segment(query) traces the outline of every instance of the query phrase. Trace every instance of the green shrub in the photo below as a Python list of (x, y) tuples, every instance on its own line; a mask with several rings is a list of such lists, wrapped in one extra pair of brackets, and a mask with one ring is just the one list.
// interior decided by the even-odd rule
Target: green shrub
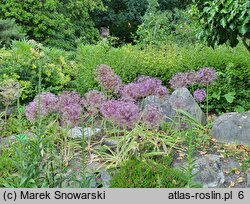
[(49, 91), (55, 93), (67, 88), (69, 86), (71, 78), (74, 74), (74, 61), (71, 60), (70, 52), (65, 51), (53, 48), (49, 49), (34, 41), (23, 42), (15, 41), (13, 45), (11, 50), (0, 50), (0, 82), (7, 79), (12, 79), (19, 82), (22, 88), (22, 100), (28, 101), (34, 98), (36, 92), (38, 81), (38, 71), (41, 67), (42, 71), (42, 89), (45, 91)]
[[(214, 67), (219, 74), (219, 78), (210, 90), (209, 106), (209, 110), (216, 110), (217, 112), (228, 111), (234, 111), (235, 107), (242, 107), (246, 110), (250, 109), (249, 99), (250, 101), (249, 87), (250, 79), (250, 59), (247, 51), (242, 44), (233, 49), (226, 46), (219, 46), (215, 49), (209, 48), (199, 44), (179, 46), (175, 44), (164, 45), (157, 49), (151, 46), (141, 50), (138, 46), (127, 45), (117, 48), (99, 43), (98, 45), (79, 46), (76, 53), (77, 75), (75, 83), (77, 90), (83, 93), (91, 89), (99, 89), (98, 85), (94, 78), (94, 70), (98, 64), (107, 64), (112, 67), (117, 74), (120, 75), (125, 83), (130, 82), (139, 75), (146, 75), (159, 78), (163, 81), (164, 85), (168, 85), (169, 80), (173, 74), (191, 69), (196, 70), (202, 67)], [(227, 100), (225, 95), (235, 90), (235, 100), (232, 102)]]
[(186, 179), (183, 173), (177, 170), (170, 168), (170, 162), (169, 158), (162, 157), (164, 158), (154, 160), (150, 159), (145, 160), (137, 159), (133, 159), (126, 161), (120, 169), (115, 173), (110, 182), (110, 187), (113, 188), (178, 188), (185, 187), (187, 183)]
[(99, 35), (98, 31), (95, 27), (94, 23), (90, 17), (89, 13), (94, 9), (103, 9), (102, 0), (69, 0), (65, 1), (53, 0), (46, 1), (36, 0), (31, 1), (29, 0), (18, 1), (14, 0), (0, 0), (1, 7), (0, 8), (0, 18), (6, 19), (7, 18), (15, 19), (18, 24), (22, 26), (30, 39), (34, 39), (47, 45), (61, 48), (69, 50), (75, 49), (77, 39), (84, 38), (84, 42), (90, 43), (98, 39)]

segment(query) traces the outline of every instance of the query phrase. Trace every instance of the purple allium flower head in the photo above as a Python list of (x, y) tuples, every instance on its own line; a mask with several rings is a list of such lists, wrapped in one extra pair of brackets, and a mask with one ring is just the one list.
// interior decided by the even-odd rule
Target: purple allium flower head
[(100, 105), (106, 100), (106, 96), (102, 92), (95, 90), (94, 90), (87, 92), (85, 95), (86, 103), (85, 105), (89, 112), (92, 112), (90, 113), (95, 114), (99, 112)]
[(156, 89), (156, 91), (157, 95), (161, 97), (164, 96), (168, 95), (169, 93), (168, 89), (166, 87), (162, 86)]
[(100, 111), (103, 116), (108, 119), (119, 125), (124, 127), (125, 126), (129, 128), (131, 128), (138, 122), (140, 115), (139, 111), (139, 107), (132, 102), (121, 101), (117, 100), (108, 100), (101, 105)]
[(62, 121), (63, 124), (75, 126), (79, 124), (81, 115), (83, 112), (83, 107), (84, 101), (81, 97), (80, 94), (74, 91), (65, 91), (61, 93), (58, 98), (57, 108), (59, 113), (60, 113)]
[(198, 102), (202, 102), (206, 97), (206, 93), (204, 89), (198, 89), (196, 90), (195, 90), (193, 94), (196, 101)]
[(69, 104), (66, 106), (61, 107), (61, 109), (59, 110), (61, 117), (62, 121), (61, 121), (63, 125), (77, 126), (79, 124), (82, 112), (83, 112), (83, 109), (81, 105), (79, 104), (75, 104), (71, 103), (73, 104)]
[(124, 86), (119, 90), (121, 94), (122, 97), (125, 98), (131, 98), (136, 100), (141, 97), (140, 94), (140, 88), (141, 90), (140, 84), (136, 83), (130, 83)]
[(195, 85), (197, 83), (196, 80), (196, 72), (192, 70), (190, 70), (185, 73), (186, 83), (188, 85)]
[(37, 118), (38, 107), (38, 103), (37, 101), (33, 101), (31, 102), (26, 106), (26, 110), (25, 112), (26, 116), (28, 119), (30, 121), (34, 122)]
[(180, 88), (185, 87), (188, 85), (187, 75), (184, 73), (178, 73), (176, 74), (171, 78), (169, 82), (171, 87), (171, 88), (176, 89)]
[(114, 71), (108, 66), (104, 64), (102, 64), (98, 66), (96, 70), (96, 79), (103, 88), (109, 90), (116, 92), (117, 92), (122, 84), (122, 81), (120, 77), (114, 73)]
[[(56, 105), (58, 100), (57, 96), (51, 93), (45, 92), (40, 94), (41, 104), (40, 110), (41, 112), (41, 117), (46, 116), (56, 111)], [(38, 96), (36, 96), (34, 100), (28, 104), (28, 105), (26, 108), (26, 114), (27, 118), (31, 121), (35, 121), (37, 119), (38, 111)]]
[(162, 81), (158, 79), (152, 77), (144, 76), (140, 76), (137, 80), (137, 82), (140, 86), (140, 94), (143, 98), (144, 97), (156, 94), (156, 90), (160, 87), (162, 86)]
[(216, 72), (214, 68), (207, 67), (203, 67), (205, 68), (202, 68), (197, 72), (196, 77), (196, 81), (201, 84), (205, 86), (209, 85), (210, 84), (217, 79), (217, 77)]
[(152, 95), (158, 95), (163, 96), (167, 94), (168, 92), (168, 91), (165, 86), (163, 88), (161, 80), (156, 79), (156, 78), (144, 76), (141, 76), (134, 82), (128, 84), (124, 86), (120, 89), (120, 93), (122, 97), (129, 98), (129, 97), (134, 99), (135, 100)]
[(163, 119), (163, 117), (162, 115), (159, 107), (155, 105), (147, 105), (144, 109), (142, 113), (142, 120), (148, 127), (152, 129), (153, 128), (158, 128), (160, 124)]

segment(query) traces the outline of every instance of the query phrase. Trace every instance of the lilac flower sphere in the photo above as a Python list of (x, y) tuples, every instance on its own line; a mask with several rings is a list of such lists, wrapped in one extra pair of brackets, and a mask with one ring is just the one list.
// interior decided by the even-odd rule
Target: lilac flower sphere
[(74, 91), (64, 91), (59, 95), (58, 100), (57, 107), (58, 111), (60, 114), (62, 122), (65, 125), (76, 126), (79, 124), (81, 116), (83, 113), (83, 107), (84, 101), (81, 97), (80, 94)]
[(101, 92), (96, 90), (92, 90), (92, 91), (87, 92), (85, 95), (86, 102), (85, 105), (89, 112), (93, 114), (97, 114), (99, 111), (100, 105), (106, 100), (106, 96)]
[(198, 89), (196, 90), (195, 90), (193, 94), (196, 101), (198, 102), (202, 102), (206, 97), (206, 91), (203, 89)]
[(185, 87), (188, 85), (187, 75), (184, 73), (179, 73), (175, 74), (170, 80), (169, 83), (171, 87), (171, 88), (176, 89), (180, 88)]
[(162, 84), (161, 80), (151, 77), (144, 76), (140, 76), (136, 81), (128, 84), (124, 86), (120, 89), (120, 93), (122, 97), (126, 98), (130, 98), (129, 97), (135, 100), (152, 95), (156, 95), (163, 96), (168, 94), (168, 91), (166, 87), (162, 86)]
[(216, 80), (217, 78), (216, 72), (214, 68), (207, 67), (203, 67), (205, 68), (202, 68), (197, 72), (196, 77), (196, 81), (201, 84), (205, 86), (207, 86)]
[(163, 116), (162, 115), (159, 107), (155, 105), (147, 105), (144, 109), (142, 113), (142, 120), (146, 126), (152, 129), (153, 128), (158, 128), (163, 118)]
[(100, 110), (101, 114), (106, 118), (113, 121), (114, 123), (124, 127), (132, 128), (138, 121), (140, 117), (139, 108), (139, 107), (132, 102), (129, 102), (120, 100), (108, 100), (101, 105)]
[[(56, 105), (58, 100), (57, 96), (53, 94), (48, 92), (45, 92), (40, 94), (40, 112), (42, 117), (46, 116), (56, 111)], [(36, 96), (34, 100), (28, 104), (28, 105), (26, 108), (26, 116), (28, 119), (29, 120), (33, 122), (37, 119), (38, 113), (38, 96)]]
[(102, 64), (97, 67), (95, 75), (96, 75), (96, 79), (103, 88), (112, 91), (117, 92), (122, 84), (122, 81), (120, 77), (114, 73), (114, 72), (108, 65)]

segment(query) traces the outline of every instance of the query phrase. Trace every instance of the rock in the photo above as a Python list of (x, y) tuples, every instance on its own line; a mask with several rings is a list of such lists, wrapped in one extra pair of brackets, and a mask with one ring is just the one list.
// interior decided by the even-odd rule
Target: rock
[(247, 188), (250, 188), (250, 167), (247, 172)]
[(94, 162), (92, 162), (88, 164), (86, 164), (86, 170), (90, 172), (92, 172), (96, 171), (96, 170), (101, 168), (102, 164), (101, 166), (101, 163), (93, 161)]
[[(6, 113), (7, 117), (8, 117), (17, 110), (17, 106), (9, 106)], [(5, 108), (2, 106), (0, 106), (0, 112), (5, 112)]]
[(160, 107), (161, 111), (164, 116), (166, 122), (174, 121), (179, 122), (180, 122), (179, 118), (177, 114), (176, 109), (181, 109), (187, 112), (192, 116), (201, 124), (205, 125), (206, 123), (206, 119), (205, 115), (187, 88), (179, 88), (172, 93), (170, 97), (159, 98), (158, 96), (150, 96), (145, 98), (143, 102), (143, 107), (150, 104), (154, 104)]
[(15, 135), (10, 135), (12, 136), (1, 138), (0, 139), (0, 149), (2, 146), (6, 147), (10, 145), (12, 143), (17, 139), (17, 136)]
[(109, 147), (116, 146), (117, 145), (117, 141), (109, 139), (106, 139), (101, 143), (107, 146), (111, 146)]
[(212, 132), (211, 131), (212, 136), (216, 138), (219, 142), (228, 143), (233, 143), (245, 145), (250, 145), (250, 112), (242, 113), (230, 112), (232, 113), (226, 113), (217, 118), (213, 123)]
[(103, 187), (105, 188), (109, 187), (110, 183), (111, 177), (107, 171), (103, 171), (101, 174), (101, 178)]
[(239, 188), (245, 188), (246, 186), (246, 175), (244, 171), (241, 171), (241, 167), (239, 163), (233, 158), (227, 157), (229, 158), (221, 158), (220, 164), (221, 166), (222, 171), (224, 172), (225, 178), (225, 182), (222, 184), (215, 187), (222, 188), (226, 188), (230, 187)]
[[(193, 179), (194, 184), (202, 184), (204, 188), (213, 187), (217, 187), (222, 184), (223, 184), (225, 180), (225, 176), (221, 168), (220, 161), (220, 157), (217, 155), (213, 155), (209, 154), (199, 158), (195, 158), (194, 167), (191, 174), (195, 175)], [(187, 168), (187, 164), (186, 162), (184, 163), (176, 163), (173, 165), (176, 169), (182, 167)]]
[[(82, 138), (82, 127), (75, 127), (71, 129), (68, 132), (68, 137), (75, 139), (78, 138)], [(97, 134), (102, 130), (98, 128), (92, 128), (86, 127), (88, 128), (84, 128), (84, 137), (87, 138), (91, 137)]]
[(240, 166), (239, 162), (238, 162), (231, 158), (224, 158), (222, 162), (221, 161), (221, 166), (224, 172), (225, 171), (230, 172), (236, 169), (240, 170), (241, 167)]
[(206, 123), (206, 119), (205, 115), (187, 88), (179, 88), (172, 93), (169, 99), (169, 102), (173, 109), (179, 109), (183, 110), (187, 112), (191, 115), (201, 124), (205, 125)]
[(175, 111), (172, 107), (172, 105), (168, 102), (169, 98), (168, 96), (164, 97), (152, 96), (148, 96), (143, 100), (142, 105), (143, 109), (146, 105), (155, 105), (159, 107), (160, 107), (162, 113), (166, 122), (171, 122), (174, 117), (175, 113)]

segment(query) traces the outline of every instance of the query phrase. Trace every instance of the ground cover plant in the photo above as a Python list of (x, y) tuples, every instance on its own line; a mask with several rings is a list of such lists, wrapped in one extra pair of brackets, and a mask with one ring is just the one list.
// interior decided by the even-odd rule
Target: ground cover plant
[[(226, 115), (229, 124), (231, 112), (236, 112), (242, 118), (237, 120), (234, 129), (226, 128), (237, 135), (236, 130), (249, 128), (244, 122), (248, 118), (250, 107), (250, 59), (248, 49), (249, 29), (249, 5), (247, 1), (184, 1), (179, 0), (171, 1), (152, 0), (130, 1), (120, 0), (120, 8), (115, 1), (68, 1), (65, 9), (60, 2), (52, 0), (47, 2), (35, 1), (29, 12), (25, 7), (31, 3), (26, 0), (20, 7), (18, 3), (2, 2), (0, 28), (5, 31), (0, 34), (0, 117), (0, 187), (6, 187), (93, 188), (111, 187), (142, 188), (174, 188), (215, 187), (205, 183), (206, 175), (216, 179), (218, 175), (224, 175), (216, 187), (247, 187), (247, 173), (250, 167), (250, 148), (248, 144), (220, 141), (216, 139), (214, 128), (217, 120)], [(105, 29), (107, 33), (98, 35), (98, 29)], [(55, 20), (53, 15), (59, 11), (60, 15)], [(209, 23), (216, 25), (216, 29), (209, 27)], [(31, 10), (36, 14), (30, 19)], [(242, 6), (236, 8), (237, 3)], [(69, 10), (71, 15), (67, 17)]]

